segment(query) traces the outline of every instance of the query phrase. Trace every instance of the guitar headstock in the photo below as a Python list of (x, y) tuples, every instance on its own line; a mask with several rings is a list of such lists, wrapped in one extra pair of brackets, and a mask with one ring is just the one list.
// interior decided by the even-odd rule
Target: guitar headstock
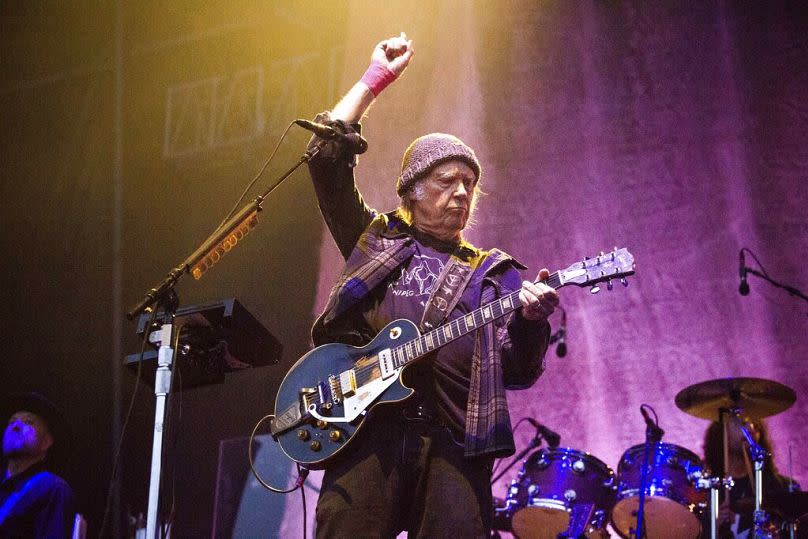
[(592, 293), (597, 293), (599, 289), (598, 283), (607, 282), (607, 289), (612, 290), (612, 279), (619, 279), (627, 287), (626, 277), (635, 274), (635, 264), (633, 255), (624, 248), (616, 249), (608, 253), (601, 252), (597, 257), (585, 259), (572, 265), (565, 269), (558, 272), (562, 284), (575, 284), (582, 287), (591, 286)]

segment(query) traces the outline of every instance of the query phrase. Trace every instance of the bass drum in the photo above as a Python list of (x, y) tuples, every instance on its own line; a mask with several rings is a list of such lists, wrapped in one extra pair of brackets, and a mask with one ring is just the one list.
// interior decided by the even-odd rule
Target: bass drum
[[(708, 491), (697, 491), (694, 482), (703, 469), (701, 460), (691, 451), (672, 444), (658, 443), (652, 446), (649, 455), (649, 465), (646, 480), (644, 511), (644, 520), (647, 536), (660, 539), (696, 539), (701, 531), (701, 515), (708, 498)], [(630, 448), (624, 453), (618, 466), (618, 479), (617, 500), (612, 511), (611, 519), (614, 529), (623, 537), (633, 537), (637, 514), (643, 461), (645, 453), (645, 444), (640, 444)]]
[(559, 533), (566, 533), (570, 524), (570, 516), (583, 514), (584, 521), (581, 525), (581, 530), (587, 538), (608, 537), (605, 530), (608, 514), (614, 501), (615, 491), (615, 473), (603, 462), (590, 454), (570, 448), (549, 448), (536, 451), (527, 458), (517, 478), (512, 482), (506, 503), (511, 517), (512, 532), (521, 539), (556, 539)]

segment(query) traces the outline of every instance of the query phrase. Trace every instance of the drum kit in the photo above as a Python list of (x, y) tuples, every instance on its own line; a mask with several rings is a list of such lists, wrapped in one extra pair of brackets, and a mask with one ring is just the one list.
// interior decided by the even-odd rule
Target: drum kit
[[(682, 539), (719, 536), (717, 526), (719, 491), (732, 487), (732, 478), (713, 476), (698, 456), (687, 449), (657, 440), (649, 443), (632, 446), (622, 454), (616, 473), (602, 461), (591, 454), (571, 448), (555, 447), (537, 449), (525, 459), (517, 477), (512, 480), (505, 499), (494, 499), (494, 530), (508, 530), (521, 539), (592, 539), (609, 537), (608, 525), (623, 538)], [(727, 462), (727, 429), (734, 424), (744, 433), (751, 460), (755, 463), (755, 481), (759, 483), (766, 454), (751, 435), (744, 420), (764, 418), (784, 411), (796, 401), (796, 392), (781, 383), (757, 378), (729, 378), (708, 381), (689, 386), (677, 394), (675, 401), (678, 408), (687, 414), (720, 423), (724, 427), (723, 461)], [(808, 519), (808, 497), (802, 491), (768, 495), (766, 500), (762, 500), (762, 488), (757, 488), (754, 499), (745, 500), (741, 509), (735, 504), (734, 511), (754, 513), (755, 527), (750, 537), (796, 538), (797, 522)], [(638, 508), (643, 506), (642, 534), (636, 534)], [(775, 528), (769, 511), (775, 515), (782, 526)]]

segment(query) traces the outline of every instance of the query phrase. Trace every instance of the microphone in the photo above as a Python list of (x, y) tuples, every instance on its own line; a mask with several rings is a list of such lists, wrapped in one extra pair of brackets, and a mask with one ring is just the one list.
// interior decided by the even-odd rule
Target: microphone
[(739, 253), (739, 271), (740, 283), (738, 291), (740, 295), (745, 296), (749, 294), (750, 289), (747, 280), (747, 269), (745, 263), (744, 248), (742, 248)]
[(646, 405), (641, 405), (640, 408), (641, 413), (645, 421), (647, 428), (648, 429), (655, 434), (657, 439), (660, 439), (664, 433), (664, 430), (659, 427), (657, 423), (652, 420), (645, 408)]
[(527, 421), (537, 429), (537, 436), (540, 435), (546, 440), (548, 444), (551, 448), (555, 448), (559, 446), (560, 442), (560, 435), (545, 426), (532, 418), (528, 417)]
[(557, 338), (556, 355), (561, 358), (565, 357), (567, 353), (566, 336), (566, 310), (561, 309), (562, 313), (562, 317), (560, 327), (557, 333), (558, 337)]
[(346, 145), (346, 146), (353, 154), (361, 154), (367, 151), (368, 145), (366, 140), (356, 133), (350, 133), (344, 134), (327, 125), (313, 122), (303, 119), (296, 119), (294, 123), (313, 133), (318, 137), (325, 140), (335, 140)]

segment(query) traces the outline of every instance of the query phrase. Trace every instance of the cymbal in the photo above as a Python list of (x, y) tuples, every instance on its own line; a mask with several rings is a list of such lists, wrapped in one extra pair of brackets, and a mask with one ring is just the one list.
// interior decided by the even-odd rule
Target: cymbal
[(676, 395), (675, 402), (678, 408), (692, 416), (719, 422), (721, 409), (741, 408), (744, 416), (755, 418), (761, 418), (777, 414), (789, 408), (796, 401), (796, 394), (792, 389), (778, 382), (764, 379), (739, 377), (710, 380), (692, 385), (682, 390)]

